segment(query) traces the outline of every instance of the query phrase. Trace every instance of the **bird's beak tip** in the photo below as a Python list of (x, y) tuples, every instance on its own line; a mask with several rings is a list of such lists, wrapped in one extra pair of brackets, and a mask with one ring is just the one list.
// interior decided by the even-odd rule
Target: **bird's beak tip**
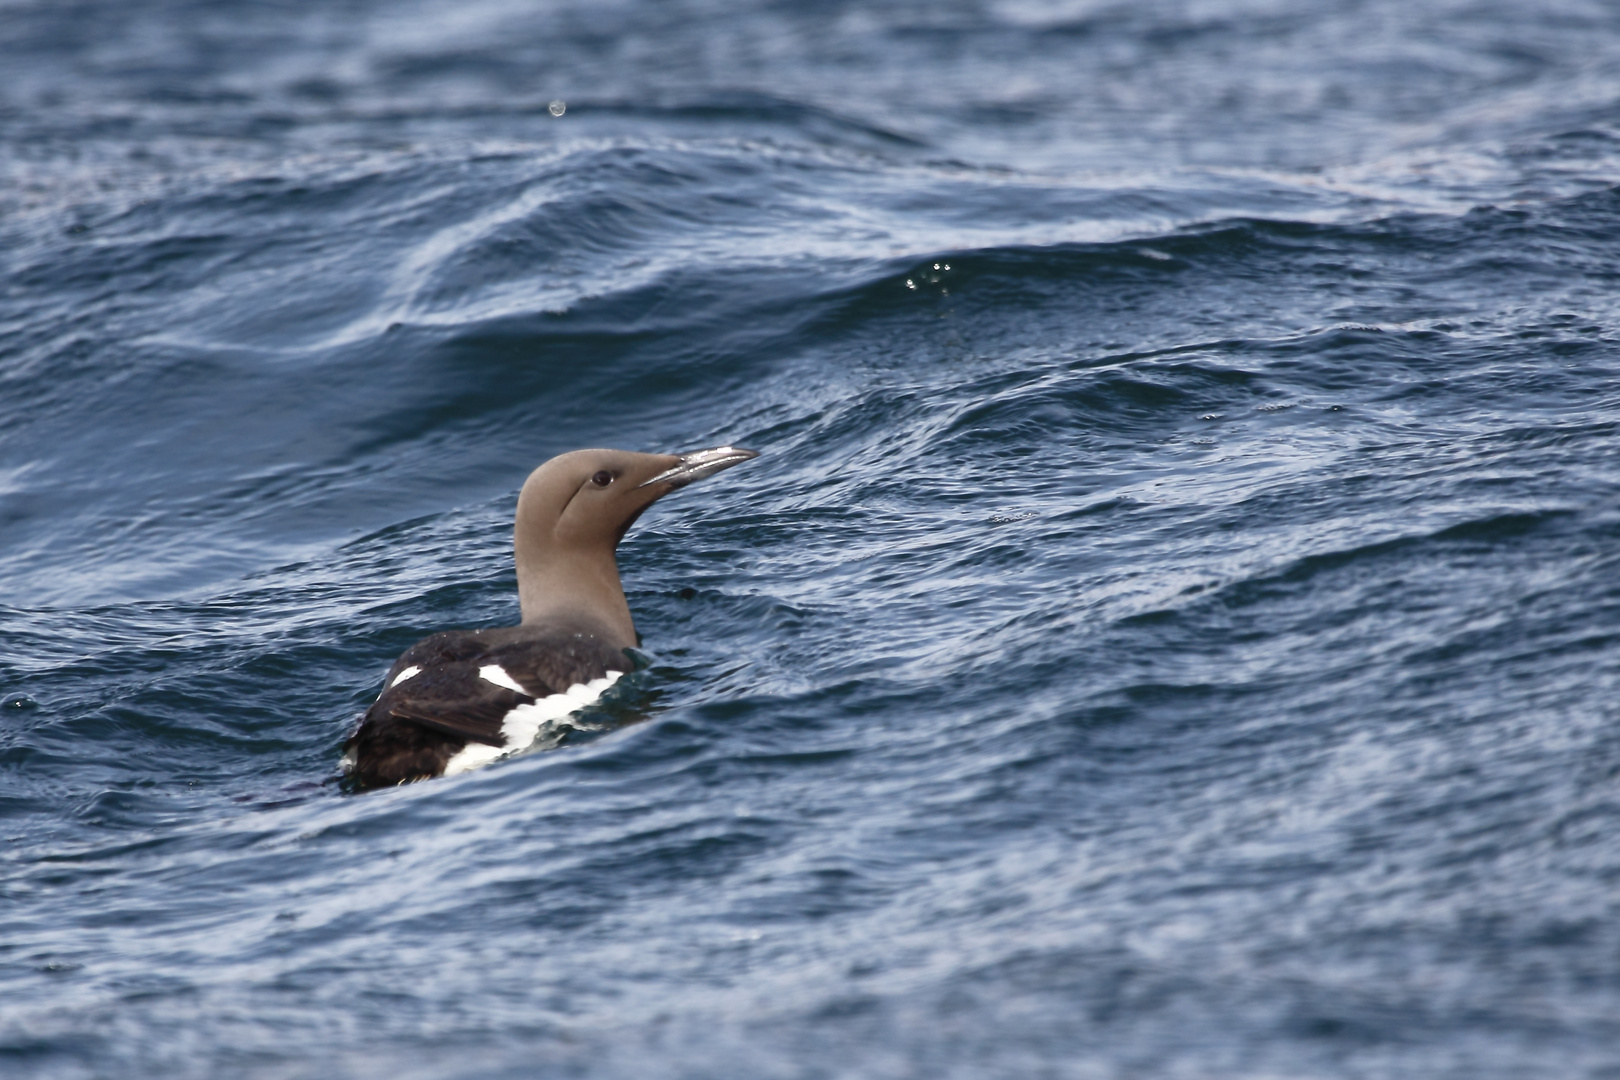
[(662, 482), (670, 484), (672, 488), (680, 487), (715, 474), (734, 465), (760, 456), (759, 451), (733, 446), (721, 446), (674, 455), (678, 463), (639, 485), (643, 487)]

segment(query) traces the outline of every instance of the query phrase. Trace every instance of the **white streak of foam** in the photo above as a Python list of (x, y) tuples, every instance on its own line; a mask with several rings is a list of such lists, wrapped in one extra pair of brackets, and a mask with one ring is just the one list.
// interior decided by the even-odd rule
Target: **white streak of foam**
[(454, 775), (474, 769), (490, 763), (507, 752), (507, 748), (503, 746), (495, 746), (470, 740), (464, 748), (448, 760), (443, 772), (445, 776)]

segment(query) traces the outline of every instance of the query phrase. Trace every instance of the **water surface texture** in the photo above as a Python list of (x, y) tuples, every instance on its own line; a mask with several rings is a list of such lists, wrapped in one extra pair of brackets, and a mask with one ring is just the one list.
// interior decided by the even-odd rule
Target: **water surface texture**
[[(1594, 0), (931, 0), (917, 3), (0, 1), (0, 1071), (9, 1077), (1240, 1078), (1615, 1077), (1620, 1054), (1620, 7)], [(428, 631), (517, 620), (509, 531), (517, 487), (540, 460), (583, 445), (669, 452), (730, 442), (764, 456), (658, 504), (620, 549), (647, 661), (557, 744), (464, 776), (355, 797), (336, 784), (341, 744), (397, 653)]]

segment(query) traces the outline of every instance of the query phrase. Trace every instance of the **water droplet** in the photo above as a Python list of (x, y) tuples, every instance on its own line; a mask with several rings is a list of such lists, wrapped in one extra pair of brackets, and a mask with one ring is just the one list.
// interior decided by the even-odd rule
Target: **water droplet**
[(566, 102), (560, 99), (549, 102), (548, 112), (554, 117), (562, 117), (566, 111)]

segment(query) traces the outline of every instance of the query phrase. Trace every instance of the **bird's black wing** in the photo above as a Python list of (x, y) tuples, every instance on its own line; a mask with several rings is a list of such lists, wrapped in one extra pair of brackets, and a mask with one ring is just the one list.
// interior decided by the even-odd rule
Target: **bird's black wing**
[(504, 745), (502, 722), (512, 708), (535, 701), (534, 696), (522, 694), (482, 679), (476, 666), (457, 662), (428, 668), (385, 692), (373, 708), (372, 713), (412, 722), (435, 731), (497, 746)]
[(536, 698), (565, 692), (575, 685), (589, 683), (615, 672), (622, 674), (633, 669), (633, 663), (623, 649), (614, 648), (593, 635), (582, 633), (557, 633), (523, 638), (498, 645), (491, 649), (485, 662), (498, 664), (507, 675)]
[(486, 630), (439, 632), (414, 644), (391, 667), (382, 692), (346, 745), (353, 759), (352, 774), (362, 787), (381, 786), (441, 774), (447, 762), (470, 741), (505, 748), (504, 720), (513, 708), (634, 667), (628, 655), (590, 633), (561, 628), (539, 629), (521, 626)]

